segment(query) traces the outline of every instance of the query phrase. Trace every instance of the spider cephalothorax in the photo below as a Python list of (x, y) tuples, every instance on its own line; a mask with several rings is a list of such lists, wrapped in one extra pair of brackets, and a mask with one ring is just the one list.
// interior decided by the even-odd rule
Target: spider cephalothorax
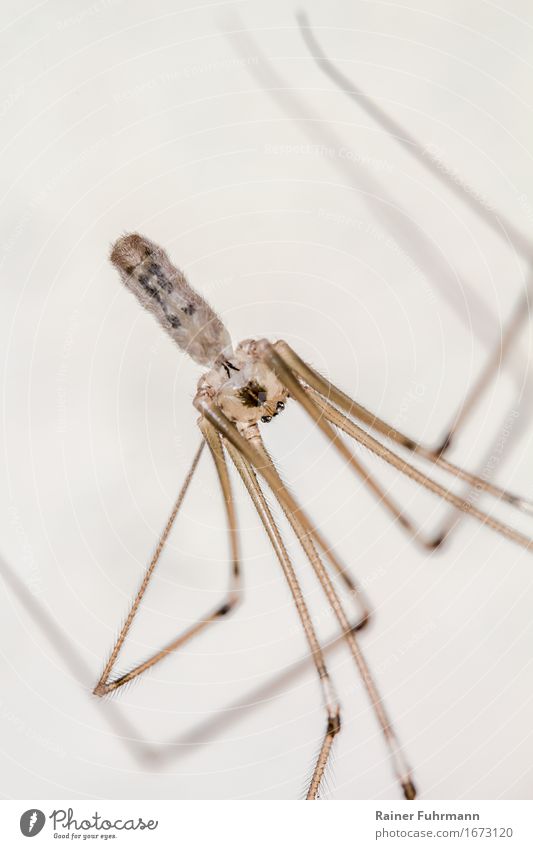
[(246, 426), (259, 422), (268, 423), (284, 409), (288, 394), (286, 387), (280, 382), (272, 370), (267, 367), (257, 351), (257, 343), (253, 340), (244, 340), (236, 348), (228, 368), (226, 362), (216, 363), (214, 368), (205, 374), (199, 382), (198, 390), (205, 393), (214, 400), (217, 405), (232, 422)]

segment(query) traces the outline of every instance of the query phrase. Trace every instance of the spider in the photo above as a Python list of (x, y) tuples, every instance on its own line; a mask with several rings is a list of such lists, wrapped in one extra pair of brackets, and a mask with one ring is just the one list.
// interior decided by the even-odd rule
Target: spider
[[(367, 623), (370, 613), (367, 599), (338, 556), (283, 482), (262, 440), (260, 426), (269, 424), (282, 413), (290, 402), (301, 406), (350, 467), (379, 500), (392, 519), (398, 522), (412, 538), (429, 550), (439, 547), (444, 536), (424, 537), (399, 504), (376, 481), (339, 435), (340, 431), (427, 490), (526, 549), (533, 548), (533, 540), (477, 508), (473, 503), (454, 494), (387, 446), (387, 440), (472, 486), (522, 511), (533, 513), (532, 503), (453, 464), (443, 456), (445, 447), (435, 450), (417, 442), (366, 409), (313, 369), (284, 340), (247, 339), (234, 346), (221, 320), (172, 263), (164, 250), (142, 235), (130, 234), (121, 237), (112, 248), (111, 259), (125, 285), (157, 320), (182, 351), (207, 370), (199, 380), (194, 405), (198, 412), (202, 439), (116, 643), (93, 693), (102, 697), (141, 675), (215, 622), (225, 618), (238, 605), (241, 573), (238, 527), (227, 462), (228, 456), (240, 475), (281, 566), (296, 607), (320, 683), (326, 720), (324, 734), (307, 791), (307, 800), (317, 800), (334, 740), (341, 730), (340, 706), (317, 634), (281, 533), (267, 502), (260, 479), (264, 480), (287, 518), (327, 598), (365, 688), (389, 754), (391, 768), (407, 801), (417, 797), (411, 769), (376, 683), (360, 647), (357, 634)], [(206, 445), (215, 465), (225, 505), (230, 543), (230, 578), (227, 596), (206, 616), (127, 673), (113, 678), (115, 665)], [(349, 618), (329, 571), (335, 572), (357, 606), (357, 618)]]

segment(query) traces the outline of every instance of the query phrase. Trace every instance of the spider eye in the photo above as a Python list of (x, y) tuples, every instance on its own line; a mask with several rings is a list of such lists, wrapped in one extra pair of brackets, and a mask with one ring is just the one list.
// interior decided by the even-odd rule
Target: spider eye
[(265, 415), (261, 417), (261, 421), (264, 423), (267, 423), (271, 421), (272, 417), (268, 415)]
[(285, 405), (284, 402), (280, 401), (278, 401), (276, 406), (277, 410), (281, 411), (285, 409)]

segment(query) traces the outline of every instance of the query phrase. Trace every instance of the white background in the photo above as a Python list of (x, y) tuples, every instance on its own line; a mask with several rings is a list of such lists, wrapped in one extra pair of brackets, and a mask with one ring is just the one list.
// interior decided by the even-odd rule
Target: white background
[[(360, 401), (418, 438), (434, 443), (442, 436), (524, 287), (525, 262), (505, 233), (503, 240), (417, 163), (318, 70), (302, 41), (291, 3), (70, 2), (4, 3), (0, 36), (2, 149), (0, 354), (3, 368), (2, 429), (5, 469), (0, 490), (2, 534), (1, 736), (3, 797), (291, 799), (302, 795), (325, 723), (311, 666), (287, 676), (306, 648), (279, 568), (242, 491), (238, 489), (247, 594), (240, 610), (106, 704), (90, 696), (199, 439), (192, 402), (200, 369), (180, 354), (122, 287), (107, 259), (110, 243), (124, 231), (138, 230), (161, 244), (224, 318), (235, 340), (251, 336), (283, 337)], [(531, 724), (533, 587), (531, 555), (467, 519), (444, 551), (429, 557), (415, 548), (292, 405), (263, 432), (280, 470), (371, 595), (376, 618), (361, 639), (413, 767), (423, 798), (530, 798), (533, 789)], [(305, 3), (322, 45), (343, 71), (441, 157), (455, 178), (523, 232), (531, 232), (533, 202), (530, 153), (532, 16), (528, 2), (420, 2)], [(225, 590), (227, 546), (221, 500), (206, 456), (119, 667), (126, 670), (211, 607)], [(451, 456), (469, 468), (481, 468), (505, 420), (515, 422), (495, 465), (497, 480), (532, 498), (528, 333)], [(345, 712), (326, 795), (336, 799), (398, 797), (378, 731), (347, 651), (328, 655)], [(429, 532), (444, 513), (438, 504), (365, 455), (364, 461)], [(289, 541), (322, 637), (329, 638), (335, 628), (295, 543)], [(275, 88), (259, 49), (299, 101), (298, 109), (265, 89)], [(245, 29), (255, 38), (237, 49), (223, 33)], [(384, 211), (393, 209), (396, 230), (385, 230)], [(499, 510), (526, 530), (528, 522)]]

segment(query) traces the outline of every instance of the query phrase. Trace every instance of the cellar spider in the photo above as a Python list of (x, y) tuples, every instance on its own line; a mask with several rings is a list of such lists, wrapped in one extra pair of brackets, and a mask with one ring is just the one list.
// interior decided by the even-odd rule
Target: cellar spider
[[(305, 798), (317, 800), (334, 740), (341, 728), (340, 706), (317, 634), (279, 527), (267, 503), (258, 475), (265, 481), (291, 526), (333, 612), (362, 681), (388, 751), (391, 768), (407, 800), (416, 798), (414, 779), (382, 697), (360, 647), (356, 634), (370, 619), (367, 600), (339, 557), (283, 482), (261, 438), (260, 425), (269, 423), (283, 412), (288, 402), (300, 405), (356, 475), (377, 498), (392, 520), (398, 522), (409, 536), (428, 549), (436, 548), (441, 540), (425, 537), (397, 502), (380, 485), (340, 437), (340, 431), (433, 494), (526, 549), (533, 547), (533, 540), (450, 491), (386, 445), (388, 441), (471, 486), (526, 513), (533, 513), (532, 503), (449, 462), (441, 453), (413, 440), (356, 402), (304, 361), (285, 341), (245, 340), (234, 346), (221, 320), (170, 261), (164, 250), (140, 234), (127, 234), (115, 243), (110, 258), (125, 285), (160, 323), (180, 349), (188, 353), (196, 363), (208, 369), (200, 379), (194, 400), (202, 439), (122, 629), (93, 693), (100, 697), (113, 692), (145, 672), (215, 622), (227, 616), (238, 605), (241, 574), (238, 527), (227, 462), (228, 456), (240, 475), (282, 569), (294, 601), (320, 683), (327, 724)], [(213, 458), (225, 505), (230, 545), (230, 574), (227, 595), (210, 613), (125, 674), (113, 678), (115, 665), (198, 465), (205, 444)], [(348, 614), (329, 573), (332, 569), (357, 604), (358, 614), (354, 621)]]

